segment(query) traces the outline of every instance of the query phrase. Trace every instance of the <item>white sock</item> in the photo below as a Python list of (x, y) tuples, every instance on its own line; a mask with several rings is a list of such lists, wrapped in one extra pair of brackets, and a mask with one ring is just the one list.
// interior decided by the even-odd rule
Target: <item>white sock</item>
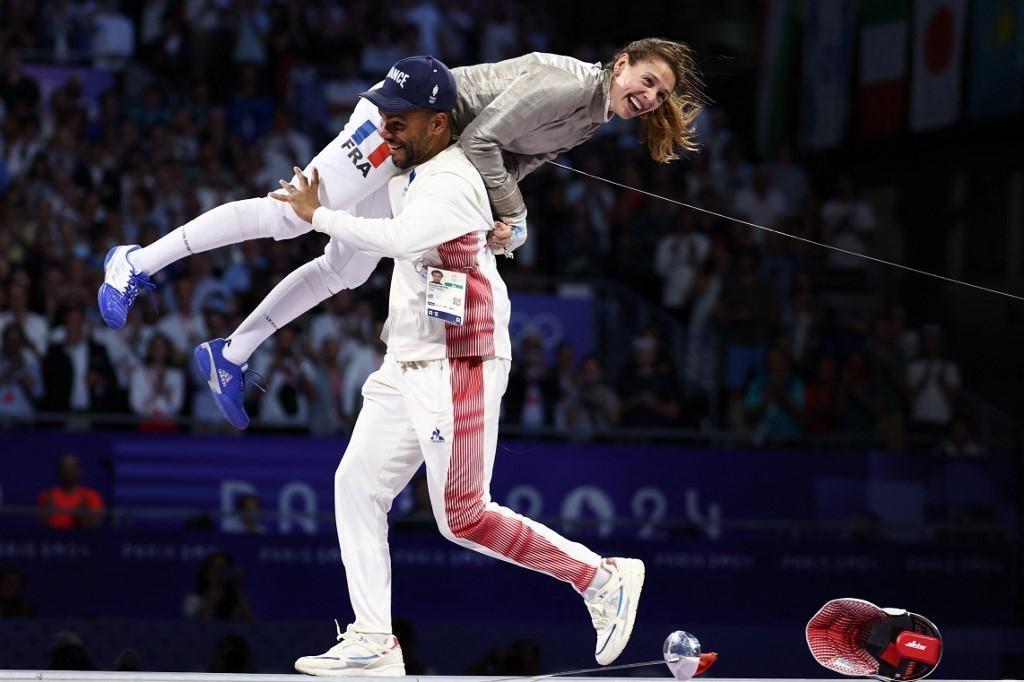
[(597, 570), (588, 588), (584, 591), (583, 595), (586, 600), (591, 600), (610, 579), (613, 575), (605, 566), (603, 560)]
[(248, 199), (220, 205), (204, 213), (149, 245), (132, 252), (130, 262), (137, 269), (152, 275), (178, 260), (187, 256), (255, 238), (273, 237), (273, 223), (277, 214), (260, 203), (264, 199)]
[(323, 268), (328, 268), (325, 257), (321, 256), (301, 266), (278, 283), (229, 337), (230, 344), (226, 345), (223, 353), (226, 360), (242, 366), (261, 343), (274, 334), (276, 330), (314, 307), (334, 293), (326, 286)]

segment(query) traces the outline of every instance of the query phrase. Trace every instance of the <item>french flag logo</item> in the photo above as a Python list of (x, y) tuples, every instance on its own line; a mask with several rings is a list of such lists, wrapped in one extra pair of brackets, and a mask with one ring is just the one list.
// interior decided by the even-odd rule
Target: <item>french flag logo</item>
[[(390, 152), (386, 143), (381, 142), (366, 158), (374, 168), (378, 167), (390, 156)], [(377, 127), (372, 121), (368, 120), (358, 127), (351, 138), (357, 145), (360, 144), (371, 135), (377, 132)]]

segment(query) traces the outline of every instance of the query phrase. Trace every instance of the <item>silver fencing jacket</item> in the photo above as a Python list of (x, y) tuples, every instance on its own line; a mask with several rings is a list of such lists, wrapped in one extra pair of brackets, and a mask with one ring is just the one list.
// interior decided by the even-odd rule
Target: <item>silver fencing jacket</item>
[(465, 154), (481, 174), (497, 218), (511, 224), (521, 222), (526, 216), (526, 207), (517, 183), (542, 163), (588, 139), (609, 118), (609, 93), (612, 71), (603, 69), (600, 63), (589, 64), (570, 57), (544, 53), (532, 53), (500, 62), (453, 68), (452, 72), (457, 86), (458, 96), (454, 117), (454, 126)]

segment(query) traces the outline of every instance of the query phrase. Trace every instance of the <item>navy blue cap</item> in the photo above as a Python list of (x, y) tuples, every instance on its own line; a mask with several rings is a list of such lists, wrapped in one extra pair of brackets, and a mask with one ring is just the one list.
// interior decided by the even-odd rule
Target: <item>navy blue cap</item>
[(454, 78), (446, 65), (431, 56), (415, 56), (400, 60), (391, 68), (380, 87), (361, 93), (360, 97), (366, 98), (381, 110), (392, 112), (402, 112), (417, 108), (424, 108), (438, 111), (449, 112), (454, 109), (456, 102), (456, 88)]

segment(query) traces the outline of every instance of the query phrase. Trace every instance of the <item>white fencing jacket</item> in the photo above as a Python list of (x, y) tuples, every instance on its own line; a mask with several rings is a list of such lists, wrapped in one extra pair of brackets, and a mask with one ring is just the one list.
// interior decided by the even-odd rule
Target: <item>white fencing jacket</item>
[[(505, 284), (498, 273), (494, 254), (487, 248), (486, 237), (494, 224), (487, 193), (480, 175), (458, 145), (453, 144), (426, 162), (390, 180), (388, 186), (393, 218), (362, 218), (320, 207), (313, 213), (313, 227), (362, 252), (395, 260), (390, 293), (389, 313), (382, 338), (393, 358), (402, 362), (478, 356), (512, 359), (508, 327), (511, 306)], [(464, 324), (456, 325), (425, 315), (426, 284), (431, 266), (468, 274)]]

